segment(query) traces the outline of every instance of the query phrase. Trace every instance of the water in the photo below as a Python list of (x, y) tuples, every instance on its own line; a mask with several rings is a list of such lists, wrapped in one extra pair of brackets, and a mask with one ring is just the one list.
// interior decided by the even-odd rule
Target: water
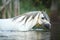
[(50, 38), (50, 32), (45, 32), (33, 31), (22, 32), (16, 31), (2, 31), (4, 30), (0, 31), (0, 40), (49, 40)]

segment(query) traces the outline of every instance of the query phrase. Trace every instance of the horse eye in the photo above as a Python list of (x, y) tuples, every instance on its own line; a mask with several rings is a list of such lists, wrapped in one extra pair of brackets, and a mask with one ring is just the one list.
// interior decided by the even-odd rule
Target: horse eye
[(42, 19), (45, 19), (43, 16)]

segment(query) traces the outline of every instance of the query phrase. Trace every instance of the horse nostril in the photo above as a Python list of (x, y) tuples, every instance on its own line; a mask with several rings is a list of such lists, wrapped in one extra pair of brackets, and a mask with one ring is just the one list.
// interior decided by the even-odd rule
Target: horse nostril
[(48, 29), (50, 29), (50, 24), (45, 24), (44, 26)]

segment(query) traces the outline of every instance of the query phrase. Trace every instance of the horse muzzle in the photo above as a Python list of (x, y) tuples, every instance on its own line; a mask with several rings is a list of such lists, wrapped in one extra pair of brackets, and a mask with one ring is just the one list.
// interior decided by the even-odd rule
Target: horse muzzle
[(47, 29), (51, 29), (51, 24), (50, 23), (48, 24), (44, 24), (44, 25)]

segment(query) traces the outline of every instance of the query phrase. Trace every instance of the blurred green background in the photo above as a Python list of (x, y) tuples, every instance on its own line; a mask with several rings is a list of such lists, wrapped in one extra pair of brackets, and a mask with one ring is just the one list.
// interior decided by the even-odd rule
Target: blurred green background
[[(28, 11), (40, 11), (40, 10), (46, 10), (47, 12), (49, 12), (49, 9), (50, 7), (46, 7), (46, 5), (48, 6), (51, 6), (49, 5), (51, 2), (50, 1), (45, 1), (45, 2), (48, 2), (47, 4), (43, 3), (44, 2), (44, 0), (22, 0), (20, 1), (20, 12), (22, 14), (22, 13), (28, 12)], [(50, 3), (49, 2), (50, 2)]]

